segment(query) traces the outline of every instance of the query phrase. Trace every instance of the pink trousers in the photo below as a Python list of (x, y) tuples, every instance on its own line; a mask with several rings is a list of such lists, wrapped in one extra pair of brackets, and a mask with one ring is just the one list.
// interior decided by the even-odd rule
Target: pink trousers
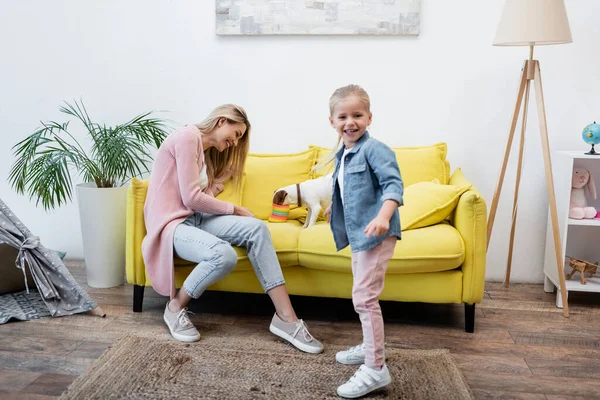
[(363, 342), (365, 346), (365, 365), (372, 368), (380, 368), (385, 364), (384, 347), (384, 325), (381, 310), (379, 303), (379, 298), (384, 287), (384, 282), (389, 260), (393, 254), (397, 239), (395, 236), (390, 236), (375, 248), (352, 254), (352, 270), (354, 278), (352, 296), (354, 307), (360, 318), (363, 334)]

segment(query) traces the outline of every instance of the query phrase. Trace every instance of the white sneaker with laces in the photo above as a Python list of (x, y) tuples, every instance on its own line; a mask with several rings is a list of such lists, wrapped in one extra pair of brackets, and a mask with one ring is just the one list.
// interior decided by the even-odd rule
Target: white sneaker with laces
[(355, 346), (343, 351), (336, 352), (336, 361), (340, 363), (348, 365), (355, 364), (363, 364), (365, 360), (365, 353), (364, 348), (365, 350), (364, 344), (360, 344), (362, 345)]
[(391, 377), (388, 369), (385, 364), (380, 371), (370, 368), (363, 364), (359, 368), (357, 372), (345, 383), (337, 388), (337, 393), (338, 395), (345, 398), (357, 398), (365, 395), (377, 389), (384, 387), (391, 383)]
[(299, 319), (297, 322), (288, 323), (284, 321), (275, 312), (270, 327), (270, 331), (274, 334), (289, 342), (297, 348), (303, 351), (310, 353), (317, 354), (323, 352), (323, 345), (315, 338), (310, 333), (306, 324), (303, 320)]
[(187, 307), (177, 312), (173, 312), (168, 308), (169, 301), (166, 306), (163, 318), (170, 331), (172, 336), (179, 341), (188, 342), (194, 342), (200, 340), (200, 334), (189, 319), (188, 314), (192, 314), (187, 308)]

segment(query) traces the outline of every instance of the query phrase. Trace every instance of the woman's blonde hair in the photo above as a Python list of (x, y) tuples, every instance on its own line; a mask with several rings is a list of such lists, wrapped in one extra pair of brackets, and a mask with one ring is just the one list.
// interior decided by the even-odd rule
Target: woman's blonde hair
[(229, 123), (243, 123), (246, 127), (246, 131), (238, 141), (236, 146), (230, 147), (221, 152), (214, 147), (204, 150), (204, 159), (207, 169), (207, 175), (210, 186), (215, 180), (222, 181), (232, 178), (234, 186), (236, 190), (240, 189), (244, 169), (246, 160), (249, 150), (249, 142), (251, 126), (245, 110), (240, 106), (232, 104), (225, 104), (217, 107), (201, 122), (195, 126), (204, 134), (209, 134), (216, 128), (219, 121), (223, 118)]
[[(367, 111), (370, 112), (370, 98), (366, 91), (358, 85), (351, 84), (346, 86), (336, 89), (329, 99), (330, 117), (333, 117), (335, 106), (342, 100), (350, 96), (357, 96), (363, 103)], [(336, 144), (330, 152), (312, 168), (315, 171), (320, 171), (329, 165), (335, 158), (335, 156), (342, 145), (341, 136), (338, 136)]]

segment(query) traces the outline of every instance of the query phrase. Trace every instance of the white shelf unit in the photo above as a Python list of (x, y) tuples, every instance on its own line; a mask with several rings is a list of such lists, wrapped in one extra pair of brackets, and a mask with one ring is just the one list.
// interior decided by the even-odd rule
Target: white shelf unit
[[(591, 280), (586, 273), (587, 283), (584, 285), (580, 283), (580, 275), (577, 271), (569, 281), (565, 276), (570, 273), (572, 269), (568, 264), (567, 256), (583, 259), (592, 262), (600, 261), (600, 219), (588, 219), (578, 220), (569, 218), (570, 198), (573, 167), (587, 168), (591, 172), (597, 190), (600, 189), (600, 155), (586, 155), (584, 151), (558, 151), (552, 159), (552, 165), (556, 198), (558, 219), (560, 231), (561, 253), (564, 257), (564, 268), (567, 296), (570, 291), (593, 292), (600, 292), (600, 268)], [(558, 276), (551, 219), (548, 211), (544, 268), (545, 277), (544, 288), (545, 292), (553, 292), (556, 287), (556, 305), (559, 309), (563, 307)], [(593, 200), (585, 190), (589, 205), (600, 211), (600, 199)]]

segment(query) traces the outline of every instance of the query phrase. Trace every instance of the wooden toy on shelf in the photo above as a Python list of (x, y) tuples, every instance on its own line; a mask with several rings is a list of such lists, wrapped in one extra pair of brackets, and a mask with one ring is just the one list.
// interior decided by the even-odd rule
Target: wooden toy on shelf
[(569, 281), (576, 272), (580, 272), (580, 282), (585, 285), (587, 283), (587, 279), (585, 277), (585, 273), (589, 273), (590, 279), (596, 273), (598, 266), (598, 262), (594, 263), (589, 262), (585, 260), (580, 259), (568, 256), (566, 257), (570, 260), (569, 264), (573, 269), (566, 277)]

